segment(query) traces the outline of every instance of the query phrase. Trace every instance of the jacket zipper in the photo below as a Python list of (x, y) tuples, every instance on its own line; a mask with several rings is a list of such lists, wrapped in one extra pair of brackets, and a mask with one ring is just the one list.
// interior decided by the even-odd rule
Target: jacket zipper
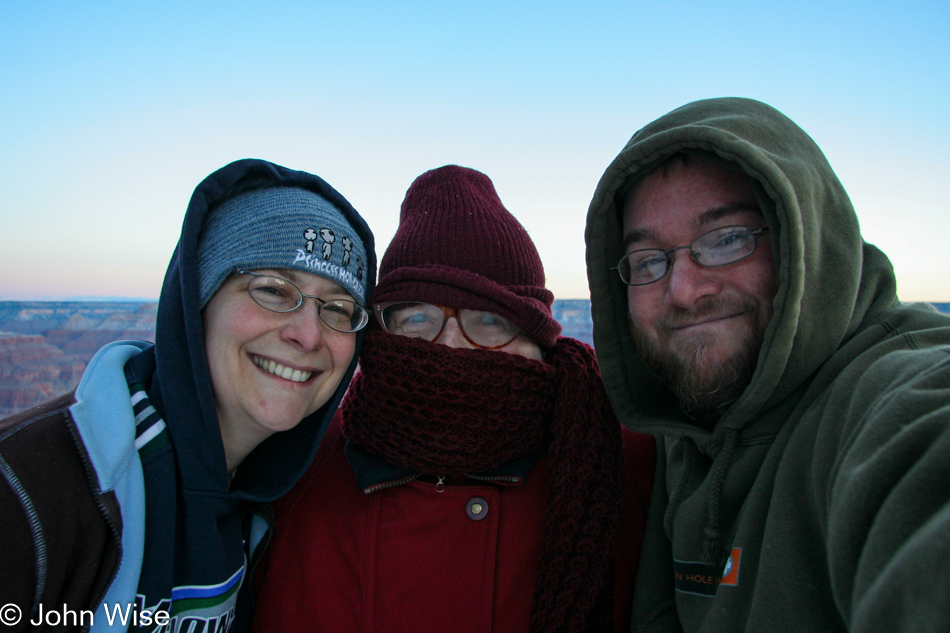
[(28, 521), (30, 533), (34, 541), (36, 572), (36, 580), (31, 610), (31, 619), (42, 600), (45, 589), (48, 559), (45, 539), (42, 529), (42, 524), (29, 493), (23, 486), (16, 474), (0, 454), (0, 472), (5, 476), (26, 514)]
[(420, 477), (419, 473), (401, 479), (374, 485), (364, 489), (363, 492), (367, 494), (394, 487), (410, 482)]
[(491, 483), (495, 482), (496, 483), (519, 484), (523, 481), (521, 477), (512, 475), (486, 476), (474, 475), (467, 475), (465, 476), (471, 479)]
[[(506, 476), (508, 475), (492, 476), (464, 475), (470, 479), (488, 483), (521, 484), (523, 480), (520, 476)], [(421, 474), (415, 474), (394, 481), (379, 483), (364, 489), (363, 492), (367, 494), (402, 485), (419, 478)], [(441, 493), (445, 490), (445, 476), (439, 476), (435, 485), (437, 491)]]

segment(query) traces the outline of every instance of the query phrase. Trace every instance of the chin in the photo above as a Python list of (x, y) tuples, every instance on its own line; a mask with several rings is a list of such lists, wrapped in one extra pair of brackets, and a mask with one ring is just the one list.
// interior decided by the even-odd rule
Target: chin
[(288, 431), (299, 425), (302, 420), (317, 410), (317, 408), (309, 408), (305, 410), (287, 411), (274, 411), (263, 413), (254, 418), (258, 426), (269, 431), (269, 434)]
[(684, 411), (693, 416), (700, 417), (716, 412), (739, 396), (748, 384), (755, 369), (761, 341), (751, 330), (739, 335), (721, 336), (702, 331), (671, 344), (668, 340), (661, 344), (631, 324), (631, 330), (636, 348), (644, 362), (671, 389)]

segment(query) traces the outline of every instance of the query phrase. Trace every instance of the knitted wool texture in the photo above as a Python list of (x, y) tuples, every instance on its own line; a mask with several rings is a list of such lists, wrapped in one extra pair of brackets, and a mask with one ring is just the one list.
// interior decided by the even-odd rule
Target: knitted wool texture
[(411, 185), (402, 204), (399, 227), (380, 264), (380, 278), (373, 297), (374, 303), (393, 301), (418, 301), (496, 313), (510, 320), (532, 339), (546, 349), (553, 345), (561, 329), (551, 313), (553, 294), (546, 289), (542, 262), (528, 233), (503, 205), (491, 181), (486, 175), (472, 169), (450, 165), (421, 174)]
[(200, 308), (205, 306), (226, 278), (237, 270), (290, 269), (312, 273), (336, 282), (360, 303), (365, 301), (365, 278), (366, 254), (364, 244), (341, 212), (329, 202), (312, 191), (296, 187), (269, 187), (245, 192), (226, 200), (210, 212), (206, 219), (198, 244), (198, 264)]
[(559, 338), (542, 363), (502, 352), (453, 348), (416, 339), (390, 335), (374, 329), (366, 334), (360, 369), (341, 406), (344, 435), (369, 452), (407, 470), (432, 475), (476, 474), (532, 453), (546, 453), (550, 459), (549, 498), (531, 629), (539, 633), (602, 631), (610, 629), (613, 600), (611, 556), (620, 520), (623, 472), (620, 426), (614, 417), (601, 382), (593, 350), (575, 339)]

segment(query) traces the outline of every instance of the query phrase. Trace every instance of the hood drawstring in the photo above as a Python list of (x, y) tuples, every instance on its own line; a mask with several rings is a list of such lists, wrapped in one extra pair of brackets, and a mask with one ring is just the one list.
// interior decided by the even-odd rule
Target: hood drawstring
[(727, 471), (732, 462), (732, 458), (738, 435), (738, 429), (727, 427), (722, 448), (714, 463), (714, 470), (710, 485), (707, 524), (703, 531), (706, 537), (703, 546), (703, 562), (709, 564), (718, 564), (722, 563), (724, 548), (719, 527), (722, 491)]
[[(725, 433), (722, 448), (714, 462), (709, 494), (707, 523), (704, 529), (703, 557), (702, 562), (710, 564), (718, 564), (722, 562), (724, 547), (721, 541), (721, 534), (719, 526), (721, 500), (724, 482), (728, 469), (732, 462), (734, 450), (738, 436), (738, 429), (728, 428)], [(664, 530), (668, 539), (672, 540), (672, 532), (674, 516), (683, 496), (687, 485), (691, 477), (696, 458), (697, 448), (695, 442), (689, 438), (683, 438), (680, 443), (683, 456), (683, 466), (678, 483), (668, 503), (664, 517)]]
[(672, 536), (673, 520), (675, 512), (679, 505), (687, 484), (690, 479), (697, 451), (696, 443), (691, 438), (683, 438), (680, 443), (683, 459), (683, 466), (680, 478), (676, 488), (670, 498), (664, 516), (664, 530), (668, 539), (672, 542)]

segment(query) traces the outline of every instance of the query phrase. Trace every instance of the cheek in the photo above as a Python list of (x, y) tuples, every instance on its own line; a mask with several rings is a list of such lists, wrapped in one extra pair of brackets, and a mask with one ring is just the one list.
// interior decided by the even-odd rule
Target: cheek
[(543, 355), (539, 346), (531, 340), (528, 340), (520, 336), (507, 345), (495, 351), (498, 351), (521, 356), (529, 359), (543, 362)]
[(756, 252), (755, 259), (751, 262), (752, 266), (745, 285), (745, 292), (765, 302), (771, 303), (777, 290), (777, 285), (774, 267), (770, 249), (765, 248), (761, 254)]
[(258, 312), (236, 303), (214, 307), (214, 311), (206, 309), (203, 320), (205, 339), (205, 348), (212, 379), (222, 378), (225, 373), (233, 370), (233, 356), (240, 353), (243, 344), (261, 335), (270, 328), (263, 322)]
[(642, 328), (652, 325), (656, 319), (654, 314), (656, 310), (654, 303), (660, 300), (658, 299), (651, 290), (648, 290), (649, 286), (628, 286), (628, 308), (630, 317), (636, 325)]
[(355, 355), (356, 338), (354, 334), (346, 336), (336, 337), (333, 340), (328, 340), (327, 345), (333, 362), (334, 370), (340, 372), (345, 371), (352, 361)]
[(247, 339), (247, 331), (251, 329), (249, 321), (232, 314), (232, 318), (216, 320), (212, 325), (210, 330), (206, 330), (207, 342), (209, 357), (213, 354), (221, 355), (226, 353), (226, 350), (237, 347), (243, 341)]

